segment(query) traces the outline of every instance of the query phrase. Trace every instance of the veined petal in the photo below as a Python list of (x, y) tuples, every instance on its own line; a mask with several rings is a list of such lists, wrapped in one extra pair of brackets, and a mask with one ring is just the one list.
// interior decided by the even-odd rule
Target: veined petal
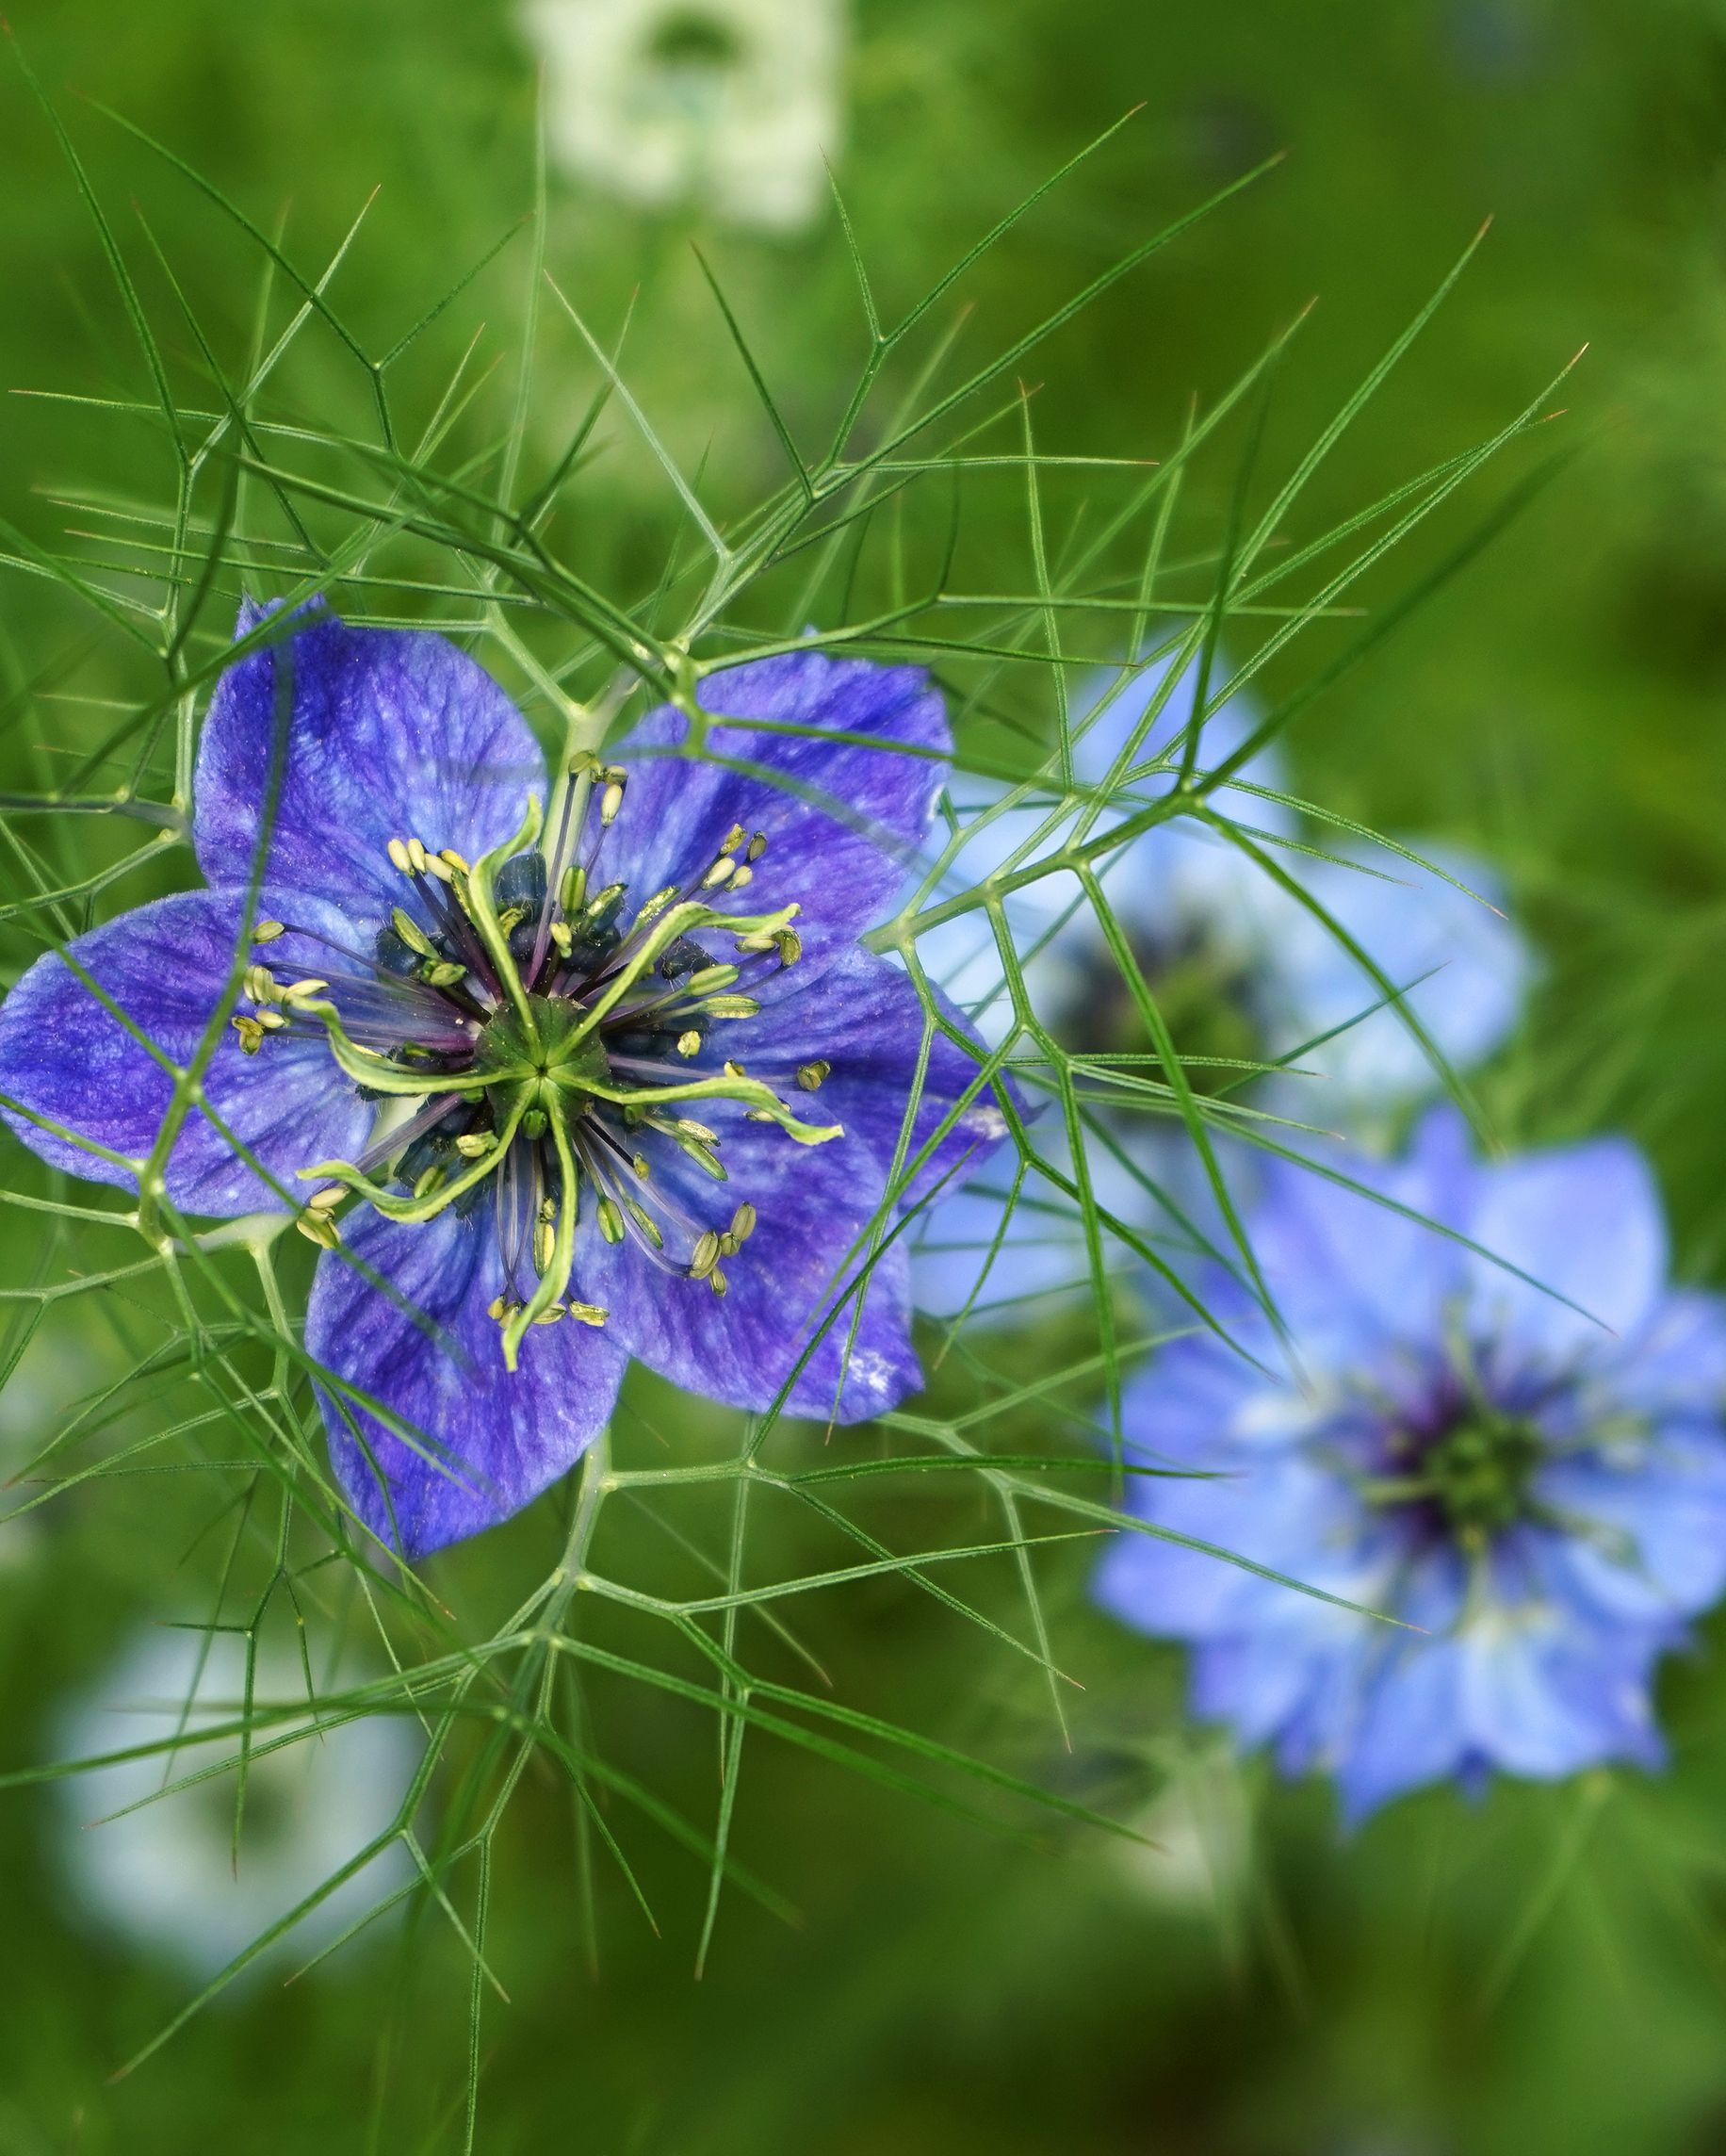
[[(923, 1081), (900, 1164), (906, 1168), (976, 1080), (984, 1050), (973, 1030), (936, 988), (933, 1003), (939, 1015), (976, 1044), (976, 1054), (967, 1053), (936, 1025), (931, 1027), (927, 1058), (922, 1055), (926, 1015), (917, 987), (899, 966), (854, 945), (811, 979), (794, 966), (762, 995), (760, 1015), (735, 1030), (735, 1048), (751, 1073), (768, 1078), (811, 1122), (842, 1124), (848, 1139), (867, 1147), (883, 1174), (892, 1171), (920, 1064)], [(1009, 1126), (991, 1085), (965, 1108), (899, 1201), (906, 1208), (940, 1184), (950, 1191), (986, 1161), (1006, 1135)], [(828, 1066), (817, 1087), (806, 1094), (794, 1074)], [(716, 1046), (730, 1047), (734, 1035), (727, 1029)], [(711, 1062), (716, 1042), (709, 1040), (707, 1061)]]
[[(387, 858), (390, 838), (417, 838), (433, 851), (451, 846), (470, 859), (506, 841), (519, 825), (529, 794), (545, 795), (545, 760), (523, 717), (486, 670), (448, 639), (432, 632), (352, 629), (318, 608), (293, 634), (231, 666), (218, 684), (204, 726), (195, 781), (195, 838), (200, 862), (212, 884), (244, 886), (251, 876), (270, 796), (277, 727), (287, 726), (285, 758), (270, 834), (269, 881), (285, 891), (326, 899), (366, 924), (384, 921), (405, 889)], [(238, 619), (240, 636), (254, 629), (266, 612), (248, 602)]]
[(757, 1225), (737, 1256), (720, 1261), (727, 1293), (658, 1265), (630, 1236), (614, 1247), (585, 1228), (576, 1271), (579, 1295), (611, 1312), (609, 1334), (655, 1370), (691, 1391), (750, 1411), (769, 1408), (818, 1331), (822, 1337), (785, 1404), (790, 1413), (854, 1423), (882, 1413), (921, 1384), (921, 1372), (910, 1341), (908, 1258), (903, 1234), (883, 1250), (871, 1274), (859, 1323), (854, 1297), (822, 1331), (837, 1288), (847, 1285), (860, 1260), (845, 1257), (883, 1200), (884, 1175), (865, 1144), (843, 1139), (808, 1149), (730, 1110), (715, 1113), (728, 1181), (716, 1184), (664, 1136), (638, 1133), (659, 1219), (669, 1204), (719, 1233), (742, 1200), (756, 1207)]
[[(953, 742), (941, 699), (921, 671), (806, 654), (760, 661), (709, 677), (701, 687), (702, 709), (725, 721), (710, 727), (706, 759), (655, 753), (685, 741), (688, 722), (669, 707), (651, 714), (616, 750), (630, 775), (624, 810), (605, 836), (591, 884), (627, 883), (637, 899), (700, 878), (732, 826), (765, 835), (768, 848), (754, 863), (746, 909), (765, 913), (797, 901), (807, 963), (820, 962), (850, 944), (887, 912), (923, 838), (947, 773)], [(834, 732), (864, 735), (878, 746), (833, 741)], [(747, 775), (716, 759), (743, 763), (767, 776)]]
[(307, 1321), (306, 1348), (332, 1374), (377, 1400), (414, 1433), (418, 1449), (356, 1403), (318, 1387), (334, 1470), (356, 1511), (373, 1532), (412, 1561), (511, 1517), (561, 1477), (581, 1457), (611, 1413), (628, 1357), (611, 1334), (569, 1318), (529, 1331), (514, 1374), (505, 1368), (499, 1326), (487, 1313), (505, 1283), (490, 1201), (464, 1221), (449, 1210), (424, 1225), (403, 1226), (368, 1212), (356, 1213), (343, 1249), (319, 1259)]
[[(172, 1101), (173, 1078), (57, 954), (49, 953), (34, 964), (0, 1006), (0, 1093), (24, 1108), (133, 1161), (148, 1157)], [(188, 1066), (225, 987), (241, 937), (244, 900), (235, 892), (197, 891), (160, 899), (106, 924), (70, 945), (71, 955), (174, 1066)], [(362, 1145), (375, 1113), (337, 1068), (323, 1039), (272, 1035), (254, 1056), (244, 1054), (231, 1030), (218, 1043), (202, 1080), (209, 1106), (281, 1185), (304, 1197), (296, 1170), (328, 1158), (350, 1155)], [(169, 1162), (166, 1185), (174, 1204), (191, 1213), (225, 1217), (285, 1208), (285, 1202), (241, 1159), (206, 1116), (191, 1110)], [(86, 1179), (130, 1186), (130, 1171), (8, 1109), (5, 1118), (24, 1142), (55, 1167)]]

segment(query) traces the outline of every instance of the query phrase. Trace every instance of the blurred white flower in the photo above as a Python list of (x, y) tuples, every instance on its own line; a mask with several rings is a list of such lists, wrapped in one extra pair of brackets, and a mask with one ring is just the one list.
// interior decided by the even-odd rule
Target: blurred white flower
[(823, 156), (837, 155), (842, 128), (840, 74), (845, 41), (844, 0), (528, 0), (522, 20), (545, 70), (548, 143), (551, 157), (571, 173), (647, 208), (692, 199), (726, 222), (791, 231), (813, 220), (826, 196)]
[(47, 1462), (30, 1473), (41, 1453), (80, 1412), (117, 1381), (125, 1369), (109, 1339), (87, 1329), (73, 1334), (42, 1327), (32, 1335), (0, 1389), (0, 1574), (18, 1570), (37, 1554), (47, 1511), (23, 1511), (39, 1493), (34, 1484), (49, 1479), (71, 1464), (65, 1460)]
[(1151, 1845), (1122, 1843), (1115, 1854), (1123, 1873), (1142, 1895), (1168, 1909), (1230, 1923), (1247, 1881), (1251, 1860), (1251, 1828), (1247, 1804), (1237, 1765), (1227, 1752), (1211, 1752), (1184, 1760), (1153, 1803), (1132, 1823)]
[[(236, 1739), (199, 1740), (199, 1732), (236, 1721), (244, 1691), (244, 1644), (236, 1635), (150, 1628), (140, 1631), (105, 1679), (63, 1716), (56, 1734), (55, 1756), (67, 1762), (172, 1739), (185, 1732), (173, 1750), (73, 1775), (58, 1783), (63, 1869), (77, 1903), (91, 1921), (204, 1979), (218, 1972), (389, 1825), (412, 1779), (418, 1754), (415, 1724), (391, 1715), (369, 1716), (312, 1735), (250, 1763), (236, 1869), (233, 1842), (236, 1774), (231, 1768), (164, 1797), (163, 1788), (237, 1757)], [(270, 1959), (302, 1964), (400, 1886), (413, 1869), (400, 1844), (392, 1844), (269, 1949)], [(252, 1709), (305, 1704), (304, 1671), (291, 1652), (259, 1652)], [(253, 1750), (291, 1726), (313, 1727), (309, 1708), (302, 1722), (257, 1728)]]

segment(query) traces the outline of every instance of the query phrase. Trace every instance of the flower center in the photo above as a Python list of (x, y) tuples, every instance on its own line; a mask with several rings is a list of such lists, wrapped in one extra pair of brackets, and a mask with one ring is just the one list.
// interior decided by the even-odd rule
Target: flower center
[[(580, 756), (566, 772), (550, 845), (541, 850), (537, 802), (513, 841), (474, 863), (414, 839), (391, 841), (389, 858), (410, 890), (372, 936), (370, 954), (282, 921), (259, 924), (260, 945), (292, 936), (334, 955), (318, 975), (283, 984), (263, 961), (247, 972), (248, 1010), (233, 1021), (243, 1053), (260, 1054), (275, 1037), (320, 1033), (339, 1066), (383, 1110), (378, 1135), (358, 1162), (326, 1162), (300, 1172), (323, 1184), (297, 1223), (318, 1243), (336, 1243), (335, 1208), (352, 1192), (399, 1222), (426, 1222), (450, 1207), (463, 1216), (492, 1197), (506, 1287), (492, 1305), (511, 1369), (529, 1327), (569, 1317), (602, 1325), (606, 1312), (568, 1298), (579, 1228), (614, 1246), (628, 1241), (656, 1266), (725, 1293), (725, 1261), (738, 1254), (757, 1224), (749, 1200), (715, 1202), (709, 1186), (728, 1182), (720, 1132), (687, 1111), (712, 1102), (808, 1146), (842, 1135), (837, 1125), (804, 1122), (783, 1093), (812, 1094), (829, 1072), (825, 1062), (757, 1072), (721, 1050), (715, 1035), (759, 1013), (755, 993), (800, 958), (794, 903), (762, 915), (735, 909), (768, 841), (734, 825), (698, 876), (634, 904), (624, 882), (590, 890), (605, 835), (624, 808), (626, 775)], [(702, 939), (718, 933), (732, 939), (726, 956)]]
[(1369, 1485), (1370, 1494), (1380, 1504), (1417, 1506), (1432, 1527), (1468, 1550), (1477, 1550), (1533, 1512), (1531, 1484), (1546, 1450), (1540, 1430), (1530, 1420), (1475, 1402), (1435, 1434), (1425, 1438), (1401, 1430), (1390, 1442), (1392, 1455), (1408, 1462), (1407, 1472), (1377, 1478)]
[[(1195, 1092), (1214, 1093), (1239, 1082), (1243, 1069), (1266, 1058), (1251, 966), (1222, 939), (1196, 925), (1170, 940), (1137, 944), (1132, 954)], [(1119, 1059), (1130, 1075), (1156, 1079), (1161, 1075), (1152, 1040), (1126, 979), (1108, 954), (1099, 953), (1084, 967), (1084, 978), (1052, 1028), (1063, 1045), (1096, 1057)]]

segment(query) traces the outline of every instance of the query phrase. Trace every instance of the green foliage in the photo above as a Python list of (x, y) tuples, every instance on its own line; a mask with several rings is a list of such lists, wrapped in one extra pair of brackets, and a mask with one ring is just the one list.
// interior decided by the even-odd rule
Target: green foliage
[[(1265, 740), (1311, 710), (1323, 827), (1443, 821), (1495, 753), (1471, 717), (1415, 762), (1402, 743), (1457, 716), (1453, 580), (1552, 473), (1568, 307), (1488, 363), (1455, 332), (1387, 417), (1379, 394), (1468, 262), (1443, 272), (1482, 205), (1456, 181), (1392, 242), (1371, 221), (1402, 155), (1390, 121), (1326, 64), (1321, 37), (1305, 110), (1342, 116), (1327, 216), (1354, 218), (1363, 264), (1333, 244), (1383, 358), (1359, 372), (1366, 338), (1316, 337), (1273, 264), (1300, 216), (1317, 222), (1312, 180), (1212, 174), (1203, 210), (1148, 218), (1124, 160), (1147, 129), (1162, 152), (1179, 136), (1171, 99), (1063, 167), (1061, 152), (990, 114), (951, 56), (977, 53), (976, 20), (961, 6), (870, 24), (858, 74), (883, 144), (867, 192), (802, 256), (704, 244), (627, 300), (668, 235), (624, 227), (602, 252), (527, 159), (480, 155), (456, 47), (489, 80), (504, 79), (502, 21), (450, 26), (435, 70), (400, 24), (397, 61), (466, 125), (383, 237), (338, 119), (272, 119), (321, 162), (311, 211), (277, 221), (284, 178), (231, 168), (231, 144), (69, 108), (57, 186), (84, 218), (77, 304), (89, 322), (69, 360), (64, 325), (33, 362), (29, 475), (49, 496), (0, 527), (8, 588), (0, 853), (8, 956), (16, 967), (94, 921), (185, 881), (195, 731), (241, 590), (293, 601), (326, 594), (350, 619), (432, 622), (464, 639), (513, 690), (550, 746), (590, 748), (717, 666), (811, 645), (930, 665), (947, 691), (967, 768), (1074, 833), (1062, 852), (968, 878), (963, 833), (877, 938), (922, 980), (918, 939), (966, 911), (993, 923), (1016, 1028), (979, 1086), (1004, 1069), (1046, 1104), (1015, 1129), (1020, 1198), (1078, 1197), (1089, 1218), (1092, 1302), (1028, 1345), (932, 1327), (930, 1391), (859, 1439), (766, 1418), (740, 1429), (640, 1377), (572, 1488), (420, 1578), (366, 1547), (330, 1478), (299, 1331), (311, 1254), (282, 1222), (200, 1229), (8, 1165), (8, 1379), (57, 1354), (80, 1368), (20, 1467), (4, 1532), (74, 1521), (55, 1604), (18, 1618), (15, 1655), (59, 1678), (127, 1609), (308, 1642), (320, 1717), (392, 1714), (423, 1732), (421, 1772), (394, 1826), (418, 1881), (393, 1943), (357, 1939), (224, 2080), (221, 2016), (243, 1965), (166, 2006), (158, 1984), (131, 1978), (102, 2018), (100, 2066), (143, 2066), (123, 2092), (136, 2145), (171, 2146), (187, 2118), (254, 2136), (269, 2052), (285, 2041), (332, 2089), (366, 2084), (365, 2120), (285, 2125), (278, 2145), (538, 2147), (597, 2077), (595, 2147), (1142, 2146), (1129, 2059), (1180, 2089), (1181, 2042), (1229, 2044), (1263, 2067), (1257, 2100), (1215, 2098), (1228, 2139), (1198, 2124), (1191, 2144), (1330, 2146), (1322, 2134), (1470, 2112), (1444, 2064), (1489, 2050), (1499, 2103), (1479, 2147), (1527, 2134), (1543, 2026), (1593, 2026), (1604, 1991), (1567, 2006), (1562, 1973), (1532, 1997), (1522, 1980), (1589, 1930), (1599, 1900), (1629, 1910), (1627, 1962), (1679, 1993), (1662, 2099), (1676, 2110), (1693, 2083), (1695, 1994), (1647, 1947), (1648, 1909), (1669, 1903), (1716, 1967), (1707, 1767), (1646, 1801), (1604, 1783), (1497, 1799), (1480, 1834), (1449, 1798), (1422, 1801), (1337, 1859), (1311, 1795), (1283, 1800), (1244, 1877), (1223, 1863), (1210, 1928), (1160, 1919), (1135, 1886), (1153, 1791), (1208, 1789), (1207, 1808), (1258, 1802), (1181, 1734), (1170, 1669), (1136, 1646), (1130, 1658), (1083, 1607), (1089, 1560), (1115, 1514), (1115, 1426), (1122, 1375), (1155, 1348), (1112, 1275), (1104, 1232), (1190, 1298), (1177, 1259), (1195, 1233), (1165, 1191), (1166, 1235), (1154, 1238), (1101, 1210), (1085, 1166), (1111, 1143), (1099, 1108), (1133, 1109), (1184, 1126), (1254, 1286), (1214, 1140), (1281, 1145), (1240, 1070), (1184, 1055), (1102, 880), (1107, 861), (1177, 813), (1209, 820), (1285, 884), (1284, 851), (1227, 822), (1201, 720), (1172, 753), (1181, 790), (1098, 829), (1073, 772), (1078, 686), (1098, 664), (1196, 658), (1210, 710), (1253, 681)], [(1694, 1073), (1718, 1053), (1718, 1027), (1673, 1017), (1674, 984), (1706, 981), (1719, 924), (1718, 845), (1678, 783), (1644, 787), (1640, 842), (1684, 828), (1692, 905), (1675, 924), (1664, 884), (1626, 895), (1617, 871), (1560, 875), (1567, 839), (1599, 810), (1505, 777), (1502, 834), (1558, 948), (1551, 1059), (1500, 1075), (1493, 1126), (1591, 1128), (1632, 1104), (1682, 1159), (1707, 1160)], [(1004, 903), (1024, 883), (1079, 875), (1150, 1046), (1136, 1076), (1057, 1039), (1027, 992)], [(1118, 103), (1106, 46), (1146, 34), (1105, 20), (1083, 41), (1029, 4), (990, 12), (1008, 52), (1040, 53), (1089, 125)], [(1340, 2116), (1320, 2085), (1323, 1971), (1387, 1960), (1398, 1981), (1333, 2040), (1370, 2051)], [(242, 1848), (249, 1765), (277, 1743), (304, 1743), (303, 1702), (236, 1701), (236, 1844)], [(20, 2082), (19, 2147), (65, 2145), (58, 2054)], [(347, 95), (305, 28), (271, 33), (292, 94)], [(971, 2093), (889, 2064), (932, 2014)], [(1416, 724), (1379, 729), (1387, 640), (1406, 636)], [(957, 81), (952, 124), (975, 158), (936, 155), (905, 117)], [(1460, 293), (1476, 337), (1508, 305), (1493, 240)], [(1049, 2104), (1001, 2024), (1064, 2033)], [(1478, 655), (1518, 602), (1462, 584)], [(1411, 1974), (1382, 1941), (1445, 1919), (1430, 1966)], [(188, 8), (177, 62), (228, 53), (212, 17)], [(70, 1987), (68, 1951), (38, 1909), (27, 1920), (51, 1980)], [(903, 1852), (903, 1874), (876, 1908), (858, 1852)], [(1377, 31), (1386, 78), (1412, 97), (1398, 28)], [(1166, 324), (1178, 353), (1141, 396), (1137, 368)], [(892, 1231), (885, 1214), (852, 1254), (855, 1288)], [(1606, 96), (1587, 68), (1559, 144)], [(1718, 1218), (1704, 1188), (1679, 1192), (1700, 1242)], [(33, 1732), (8, 1805), (47, 1772)], [(664, 1998), (667, 1969), (708, 1972), (702, 1994)], [(1361, 1012), (1396, 998), (1363, 956)], [(1656, 1026), (1700, 1037), (1682, 1059), (1650, 1048)], [(341, 1647), (376, 1673), (351, 1685), (326, 1676)], [(857, 2108), (819, 2138), (802, 2102)], [(871, 90), (871, 68), (910, 77), (897, 105)], [(569, 2005), (572, 1969), (592, 1957), (601, 1984)], [(1162, 24), (1189, 74), (1204, 37)], [(93, 2087), (89, 2051), (72, 2044), (65, 2084)], [(1571, 739), (1550, 674), (1544, 725)], [(951, 200), (925, 210), (935, 173), (955, 172)], [(1584, 483), (1610, 500), (1614, 450)]]

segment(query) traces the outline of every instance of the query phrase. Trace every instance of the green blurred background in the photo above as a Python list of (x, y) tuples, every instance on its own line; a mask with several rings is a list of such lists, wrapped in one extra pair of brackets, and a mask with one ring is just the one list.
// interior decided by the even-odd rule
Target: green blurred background
[[(1385, 826), (1467, 838), (1502, 861), (1548, 965), (1528, 1037), (1487, 1088), (1504, 1129), (1531, 1139), (1628, 1127), (1661, 1168), (1685, 1270), (1726, 1282), (1726, 11), (1690, 0), (855, 0), (839, 173), (886, 306), (907, 303), (995, 218), (1131, 104), (1141, 115), (970, 281), (980, 351), (991, 351), (1152, 229), (1278, 148), (1281, 169), (1120, 286), (1035, 356), (1039, 438), (1071, 451), (1155, 456), (1312, 294), (1321, 302), (1278, 384), (1274, 438), (1298, 442), (1360, 378), (1490, 212), (1495, 228), (1437, 326), (1318, 482), (1314, 521), (1344, 512), (1506, 421), (1586, 342), (1558, 426), (1585, 452), (1489, 556), (1307, 718), (1292, 747), (1301, 792)], [(481, 2148), (682, 2156), (1069, 2151), (1125, 2156), (1478, 2156), (1726, 2149), (1726, 1624), (1664, 1682), (1673, 1774), (1408, 1802), (1346, 1840), (1322, 1789), (1279, 1789), (1181, 1725), (1179, 1663), (1087, 1612), (1082, 1559), (1049, 1574), (1063, 1663), (1084, 1682), (1066, 1752), (1036, 1680), (900, 1580), (810, 1604), (807, 1631), (839, 1692), (1145, 1827), (1160, 1854), (1077, 1829), (995, 1838), (766, 1742), (752, 1742), (738, 1804), (738, 1853), (797, 1909), (795, 1926), (728, 1900), (704, 1978), (692, 1978), (705, 1873), (655, 1837), (632, 1840), (662, 1935), (609, 1882), (581, 1896), (563, 1794), (526, 1785), (504, 1839), (488, 1955), (512, 1998), (482, 2022)], [(318, 262), (380, 187), (344, 292), (368, 334), (396, 335), (531, 202), (534, 67), (513, 10), (495, 0), (22, 0), (11, 20), (117, 215), (138, 195), (203, 310), (243, 330), (252, 273), (230, 229), (85, 104), (117, 105)], [(187, 1995), (185, 1976), (71, 1914), (45, 1793), (0, 1798), (0, 2151), (427, 2151), (463, 2145), (467, 1974), (427, 1931), (220, 2002), (124, 2082), (106, 2079)], [(596, 323), (612, 326), (639, 285), (630, 379), (677, 446), (697, 455), (747, 392), (721, 352), (689, 239), (708, 245), (795, 420), (828, 412), (860, 350), (855, 293), (831, 216), (790, 237), (708, 230), (697, 211), (648, 214), (554, 176), (548, 261)], [(41, 1757), (59, 1699), (95, 1681), (136, 1617), (191, 1617), (207, 1604), (197, 1507), (121, 1482), (78, 1494), (0, 1553), (0, 1746), (11, 1765)], [(141, 384), (77, 195), (28, 91), (0, 67), (0, 384), (136, 395)], [(55, 528), (42, 496), (77, 471), (123, 486), (148, 461), (135, 441), (54, 406), (0, 400), (0, 510), (28, 530)], [(711, 1815), (717, 1760), (707, 1718), (627, 1693), (612, 1717), (633, 1772), (692, 1816)], [(595, 477), (596, 543), (628, 572), (645, 478), (627, 463)], [(555, 1527), (534, 1516), (490, 1539), (480, 1564), (497, 1602), (556, 1553)], [(0, 612), (18, 666), (51, 647), (41, 588), (14, 579)], [(79, 1386), (114, 1342), (95, 1323), (59, 1341)], [(641, 1388), (634, 1412), (698, 1444), (689, 1407)], [(544, 454), (574, 420), (554, 368), (541, 384)], [(476, 303), (507, 340), (519, 276)], [(57, 1409), (51, 1382), (7, 1440), (39, 1439)], [(749, 479), (752, 435), (715, 448)], [(332, 411), (356, 392), (329, 359)]]

